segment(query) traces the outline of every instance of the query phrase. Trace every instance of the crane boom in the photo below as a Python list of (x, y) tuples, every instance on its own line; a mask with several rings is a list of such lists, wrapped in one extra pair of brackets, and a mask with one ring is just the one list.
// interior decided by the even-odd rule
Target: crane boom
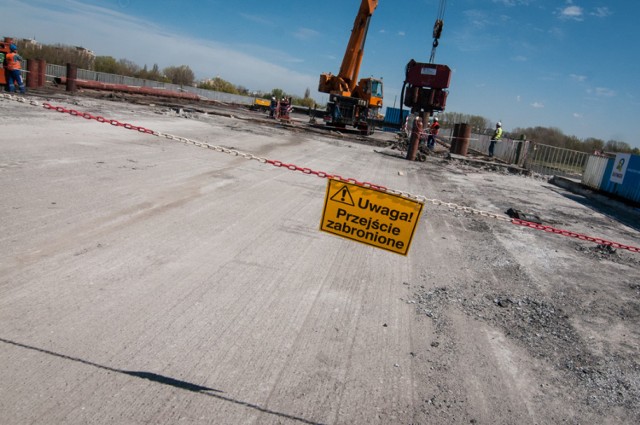
[(364, 52), (364, 48), (371, 18), (378, 4), (378, 0), (363, 0), (355, 19), (353, 28), (349, 42), (346, 49), (338, 76), (346, 85), (351, 93), (356, 87), (361, 64)]
[(351, 125), (368, 134), (373, 129), (372, 120), (377, 114), (379, 109), (382, 105), (382, 81), (374, 78), (364, 78), (358, 81), (359, 74), (364, 52), (364, 48), (372, 15), (378, 5), (378, 0), (362, 0), (354, 22), (351, 34), (341, 65), (338, 75), (327, 73), (321, 73), (318, 89), (319, 92), (331, 94), (328, 105), (328, 113), (324, 120), (330, 125), (339, 126)]

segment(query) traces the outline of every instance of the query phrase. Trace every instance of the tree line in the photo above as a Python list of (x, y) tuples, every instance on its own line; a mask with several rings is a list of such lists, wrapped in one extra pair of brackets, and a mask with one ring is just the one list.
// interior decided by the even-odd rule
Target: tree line
[(161, 69), (155, 64), (149, 68), (147, 64), (141, 66), (128, 59), (117, 59), (111, 56), (96, 56), (84, 48), (60, 44), (44, 44), (34, 43), (29, 40), (22, 40), (19, 47), (21, 56), (26, 59), (44, 59), (48, 64), (63, 65), (73, 63), (82, 69), (143, 79), (194, 87), (226, 93), (250, 96), (266, 99), (274, 97), (278, 99), (285, 97), (290, 98), (293, 104), (309, 107), (314, 107), (315, 103), (309, 94), (311, 89), (307, 88), (303, 97), (285, 93), (283, 89), (275, 88), (269, 92), (250, 92), (245, 86), (235, 85), (219, 77), (204, 80), (196, 81), (194, 73), (188, 65), (171, 66)]
[(65, 65), (70, 62), (82, 69), (127, 76), (138, 78), (182, 85), (193, 86), (195, 79), (193, 71), (186, 65), (170, 66), (161, 70), (156, 63), (149, 69), (147, 65), (141, 66), (127, 59), (119, 59), (109, 56), (96, 56), (91, 52), (84, 48), (60, 44), (40, 44), (24, 40), (19, 47), (21, 56), (27, 60), (32, 59), (44, 59), (48, 64)]

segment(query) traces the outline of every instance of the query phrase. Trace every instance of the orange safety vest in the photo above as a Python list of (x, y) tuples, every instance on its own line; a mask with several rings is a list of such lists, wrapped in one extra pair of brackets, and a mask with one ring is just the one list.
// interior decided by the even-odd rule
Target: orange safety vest
[(17, 55), (19, 59), (19, 57), (18, 53), (13, 52), (6, 54), (5, 60), (6, 64), (6, 68), (11, 71), (12, 70), (19, 70), (21, 69), (21, 65), (19, 60), (15, 60)]

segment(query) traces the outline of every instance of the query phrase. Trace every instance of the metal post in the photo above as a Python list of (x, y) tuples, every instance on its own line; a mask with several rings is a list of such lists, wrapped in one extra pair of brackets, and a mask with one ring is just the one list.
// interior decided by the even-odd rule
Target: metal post
[(570, 172), (575, 173), (577, 169), (576, 165), (575, 167), (577, 156), (578, 156), (576, 152), (572, 151), (570, 154), (568, 164), (568, 168), (572, 171)]
[(461, 124), (457, 123), (455, 123), (453, 128), (451, 140), (450, 151), (451, 154), (458, 154), (458, 136), (460, 132), (460, 128)]
[(416, 159), (420, 138), (423, 128), (422, 118), (416, 117), (414, 120), (411, 135), (409, 142), (406, 159), (412, 161)]
[(66, 78), (66, 92), (77, 92), (77, 86), (76, 82), (77, 76), (77, 66), (71, 63), (67, 63)]
[(37, 87), (38, 75), (38, 62), (35, 60), (27, 60), (27, 69), (26, 84), (27, 88), (32, 89)]
[(458, 129), (458, 134), (457, 153), (463, 156), (467, 156), (467, 152), (469, 149), (469, 139), (471, 136), (471, 126), (466, 123), (461, 123), (459, 131)]
[(543, 174), (548, 175), (549, 173), (548, 167), (550, 153), (549, 149), (547, 145), (546, 145), (544, 146), (543, 147), (543, 154), (540, 167), (541, 167), (541, 174)]
[(44, 87), (46, 83), (46, 69), (47, 67), (46, 60), (42, 59), (37, 59), (38, 65), (38, 87)]

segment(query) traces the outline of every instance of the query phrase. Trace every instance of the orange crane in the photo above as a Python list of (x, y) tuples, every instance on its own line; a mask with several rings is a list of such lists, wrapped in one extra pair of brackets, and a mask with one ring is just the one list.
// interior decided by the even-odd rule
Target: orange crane
[(340, 128), (344, 128), (348, 126), (354, 127), (364, 134), (373, 134), (373, 122), (382, 106), (383, 94), (383, 84), (381, 79), (369, 78), (358, 79), (367, 34), (371, 18), (378, 5), (378, 0), (362, 0), (360, 7), (355, 19), (350, 39), (345, 52), (339, 74), (321, 73), (318, 91), (330, 94), (324, 121), (327, 125)]

